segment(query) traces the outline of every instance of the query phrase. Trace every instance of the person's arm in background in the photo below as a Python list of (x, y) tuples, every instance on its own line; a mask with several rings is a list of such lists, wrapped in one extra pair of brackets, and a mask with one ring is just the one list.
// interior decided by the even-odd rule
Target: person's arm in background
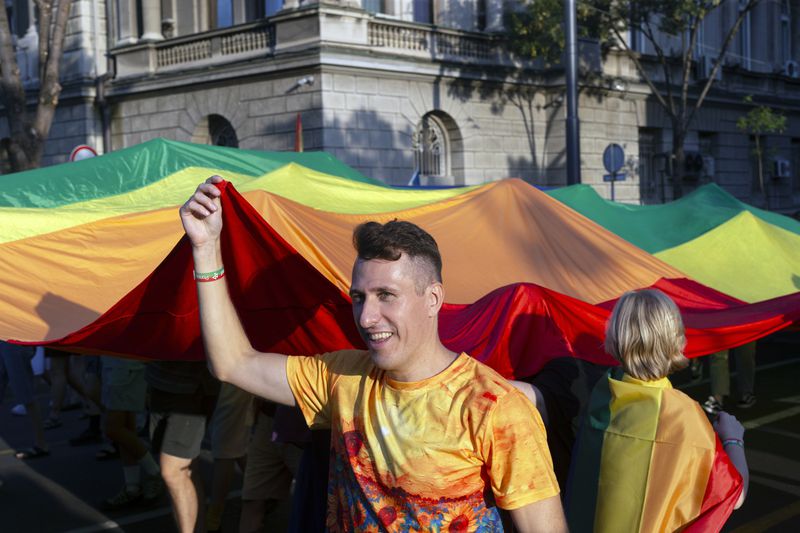
[(539, 412), (545, 427), (549, 426), (548, 414), (543, 396), (540, 390), (532, 384), (526, 382), (514, 380), (509, 380), (509, 382), (524, 394), (533, 404)]
[(733, 416), (726, 412), (722, 411), (712, 425), (723, 443), (724, 449), (734, 466), (743, 478), (743, 489), (734, 509), (740, 508), (744, 501), (748, 490), (749, 482), (749, 472), (743, 442), (744, 428), (740, 422)]

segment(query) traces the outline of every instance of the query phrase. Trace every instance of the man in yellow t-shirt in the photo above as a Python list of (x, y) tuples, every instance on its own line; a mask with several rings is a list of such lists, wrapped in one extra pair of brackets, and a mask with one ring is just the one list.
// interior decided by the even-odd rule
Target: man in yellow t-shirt
[(441, 343), (438, 333), (438, 314), (444, 301), (441, 257), (433, 237), (409, 222), (365, 223), (356, 228), (353, 239), (357, 254), (350, 288), (354, 319), (368, 350), (348, 350), (315, 357), (291, 357), (257, 352), (247, 339), (224, 283), (216, 282), (222, 275), (220, 236), (222, 224), (218, 175), (204, 182), (180, 210), (184, 229), (192, 244), (204, 342), (211, 367), (218, 378), (273, 401), (300, 407), (310, 426), (332, 428), (332, 461), (330, 469), (327, 526), (333, 531), (484, 531), (503, 530), (496, 506), (509, 510), (517, 531), (567, 531), (541, 419), (531, 403), (496, 372), (464, 354), (453, 353)]

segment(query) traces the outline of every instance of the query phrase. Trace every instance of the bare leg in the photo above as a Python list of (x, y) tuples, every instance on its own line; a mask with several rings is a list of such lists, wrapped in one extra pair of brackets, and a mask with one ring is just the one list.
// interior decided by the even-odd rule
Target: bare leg
[[(135, 431), (135, 414), (128, 411), (108, 411), (106, 415), (105, 428), (105, 435), (120, 448), (120, 455), (125, 465), (133, 465), (147, 453), (147, 449), (141, 441)], [(126, 457), (130, 459), (126, 463)]]
[(58, 357), (50, 357), (50, 367), (51, 397), (52, 403), (50, 409), (49, 417), (55, 420), (59, 419), (65, 396), (66, 390), (67, 378), (68, 356), (60, 356)]
[(162, 476), (164, 480), (173, 503), (173, 510), (178, 529), (182, 533), (205, 532), (203, 516), (199, 511), (199, 502), (204, 501), (202, 485), (194, 474), (192, 467), (192, 460), (173, 456), (162, 452), (160, 458)]
[(48, 449), (47, 443), (45, 439), (41, 414), (38, 404), (34, 401), (25, 405), (32, 428), (34, 439), (34, 445), (44, 450)]

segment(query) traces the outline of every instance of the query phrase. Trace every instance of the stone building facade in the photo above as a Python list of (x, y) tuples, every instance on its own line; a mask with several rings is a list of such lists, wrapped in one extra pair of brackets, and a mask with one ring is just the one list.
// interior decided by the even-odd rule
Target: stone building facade
[[(392, 184), (404, 184), (418, 174), (423, 184), (473, 184), (513, 176), (547, 187), (566, 183), (564, 73), (513, 58), (502, 45), (503, 5), (502, 0), (330, 0), (326, 3), (296, 0), (76, 0), (70, 31), (70, 56), (65, 57), (65, 89), (46, 154), (46, 164), (64, 161), (74, 143), (87, 142), (101, 151), (126, 147), (155, 137), (233, 145), (248, 149), (293, 150), (297, 115), (301, 116), (305, 150), (326, 150), (370, 176)], [(695, 121), (685, 148), (703, 155), (705, 167), (683, 185), (685, 191), (712, 179), (745, 201), (793, 214), (800, 208), (800, 104), (800, 0), (763, 1), (747, 19), (706, 102)], [(602, 151), (611, 141), (622, 145), (626, 154), (626, 181), (615, 184), (617, 201), (655, 203), (673, 198), (666, 163), (672, 137), (667, 119), (629, 61), (612, 51), (599, 66), (601, 81), (582, 87), (579, 104), (583, 180), (608, 198), (611, 186), (603, 181)], [(755, 184), (750, 139), (736, 128), (736, 120), (749, 109), (741, 100), (748, 93), (788, 115), (788, 130), (767, 139), (769, 176), (765, 195)], [(729, 1), (723, 10), (705, 22), (698, 50), (698, 78), (739, 4)], [(26, 6), (26, 0), (5, 0), (15, 5)], [(99, 87), (105, 94), (97, 105)]]

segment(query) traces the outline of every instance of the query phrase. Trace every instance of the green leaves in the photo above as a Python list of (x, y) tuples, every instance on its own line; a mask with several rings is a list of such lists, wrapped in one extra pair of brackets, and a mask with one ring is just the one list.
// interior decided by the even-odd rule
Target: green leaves
[[(750, 110), (746, 115), (739, 117), (736, 123), (738, 129), (746, 133), (757, 136), (776, 133), (781, 133), (786, 129), (787, 121), (787, 117), (781, 113), (773, 111), (772, 108), (763, 105), (759, 105)], [(750, 95), (744, 98), (744, 103), (752, 103), (752, 96)]]

